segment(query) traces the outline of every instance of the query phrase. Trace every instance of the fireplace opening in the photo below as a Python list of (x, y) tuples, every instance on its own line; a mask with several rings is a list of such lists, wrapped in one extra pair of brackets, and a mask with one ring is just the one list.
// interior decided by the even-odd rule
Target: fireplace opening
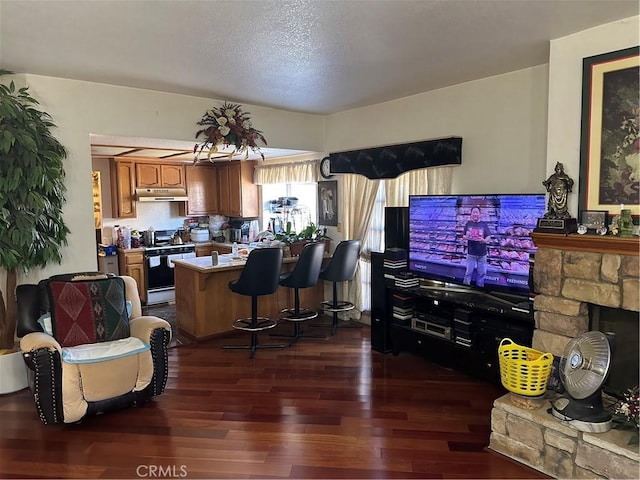
[(595, 305), (590, 305), (591, 329), (600, 331), (606, 334), (613, 334), (613, 340), (611, 362), (608, 376), (603, 387), (604, 392), (617, 398), (622, 398), (625, 391), (639, 384), (639, 321), (638, 312)]

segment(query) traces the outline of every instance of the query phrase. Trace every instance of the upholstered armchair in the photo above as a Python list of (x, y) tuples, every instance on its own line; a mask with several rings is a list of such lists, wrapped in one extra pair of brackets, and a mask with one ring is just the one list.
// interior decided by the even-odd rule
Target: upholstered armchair
[(111, 276), (92, 273), (58, 275), (34, 284), (19, 285), (17, 289), (18, 333), (21, 351), (28, 368), (29, 383), (40, 418), (44, 424), (76, 422), (87, 416), (145, 403), (152, 397), (164, 391), (168, 374), (167, 348), (171, 337), (171, 328), (168, 322), (155, 316), (143, 316), (135, 280), (127, 276)]

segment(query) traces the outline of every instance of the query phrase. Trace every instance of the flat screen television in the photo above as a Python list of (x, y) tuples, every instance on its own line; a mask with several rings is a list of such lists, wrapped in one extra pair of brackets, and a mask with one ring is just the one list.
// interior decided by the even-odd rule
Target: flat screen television
[(537, 249), (530, 235), (536, 226), (538, 218), (543, 217), (546, 205), (545, 194), (493, 194), (489, 195), (410, 195), (409, 200), (409, 271), (419, 276), (436, 281), (458, 285), (462, 291), (500, 292), (525, 297), (530, 296), (530, 260)]

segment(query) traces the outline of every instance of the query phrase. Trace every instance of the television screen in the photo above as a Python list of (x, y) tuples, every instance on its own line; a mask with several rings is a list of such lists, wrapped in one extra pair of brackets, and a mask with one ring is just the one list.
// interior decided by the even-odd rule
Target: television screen
[(499, 291), (522, 295), (530, 295), (529, 275), (530, 267), (530, 256), (536, 249), (530, 235), (545, 212), (545, 194), (500, 194), (496, 195), (412, 195), (409, 199), (409, 270), (422, 277), (445, 282), (449, 282), (490, 291)]

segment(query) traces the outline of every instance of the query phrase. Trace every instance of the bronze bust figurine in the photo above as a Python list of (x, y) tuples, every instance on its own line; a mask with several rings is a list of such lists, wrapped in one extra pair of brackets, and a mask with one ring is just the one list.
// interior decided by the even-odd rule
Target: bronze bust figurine
[(557, 162), (555, 168), (555, 172), (546, 180), (542, 182), (549, 194), (548, 205), (548, 211), (544, 214), (544, 218), (555, 219), (565, 219), (570, 218), (567, 206), (568, 193), (572, 191), (574, 182), (564, 171), (563, 163)]

